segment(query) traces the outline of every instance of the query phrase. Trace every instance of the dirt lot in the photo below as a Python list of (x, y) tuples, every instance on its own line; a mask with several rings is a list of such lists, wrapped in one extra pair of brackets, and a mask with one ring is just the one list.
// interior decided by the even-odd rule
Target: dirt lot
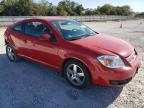
[[(22, 61), (17, 63), (13, 63), (9, 62), (5, 54), (5, 48), (4, 44), (3, 35), (5, 28), (0, 28), (0, 108), (81, 108), (103, 108), (107, 107), (112, 108), (144, 108), (144, 58), (143, 59), (141, 67), (138, 73), (132, 81), (123, 88), (112, 88), (97, 86), (93, 86), (88, 89), (84, 90), (77, 90), (73, 88), (62, 78), (54, 72), (40, 65), (32, 63), (28, 61)], [(144, 20), (133, 20), (129, 21), (122, 21), (123, 26), (124, 27), (120, 28), (121, 22), (89, 22), (85, 24), (97, 31), (103, 33), (117, 37), (128, 41), (137, 48), (144, 57), (144, 25)]]

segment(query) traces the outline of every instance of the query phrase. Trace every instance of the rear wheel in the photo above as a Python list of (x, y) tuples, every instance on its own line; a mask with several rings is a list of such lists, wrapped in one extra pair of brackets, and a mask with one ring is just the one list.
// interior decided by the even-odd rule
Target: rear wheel
[(7, 56), (11, 62), (16, 62), (20, 59), (19, 58), (16, 54), (14, 49), (11, 45), (7, 44), (6, 47), (6, 52)]
[(86, 67), (80, 62), (76, 60), (71, 60), (67, 62), (64, 67), (64, 73), (65, 77), (70, 84), (75, 87), (80, 89), (88, 87), (90, 84), (90, 76), (88, 71)]

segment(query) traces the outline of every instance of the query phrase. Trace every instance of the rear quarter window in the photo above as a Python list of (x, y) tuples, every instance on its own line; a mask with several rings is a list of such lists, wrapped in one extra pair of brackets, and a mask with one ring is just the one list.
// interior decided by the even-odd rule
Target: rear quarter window
[(14, 26), (13, 30), (18, 32), (22, 32), (22, 24), (16, 24), (18, 25)]

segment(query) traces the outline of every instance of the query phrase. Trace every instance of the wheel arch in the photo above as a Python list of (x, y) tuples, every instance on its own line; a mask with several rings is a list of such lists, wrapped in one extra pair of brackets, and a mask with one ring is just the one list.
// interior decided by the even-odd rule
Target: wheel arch
[(5, 41), (5, 45), (9, 44), (9, 43), (6, 39)]
[(70, 57), (72, 58), (66, 58), (63, 63), (62, 66), (61, 71), (62, 69), (61, 73), (63, 77), (64, 73), (64, 67), (67, 62), (71, 60), (75, 60), (79, 62), (84, 66), (85, 66), (85, 67), (87, 70), (89, 74), (91, 80), (92, 80), (92, 76), (90, 70), (85, 62), (77, 58), (76, 58)]

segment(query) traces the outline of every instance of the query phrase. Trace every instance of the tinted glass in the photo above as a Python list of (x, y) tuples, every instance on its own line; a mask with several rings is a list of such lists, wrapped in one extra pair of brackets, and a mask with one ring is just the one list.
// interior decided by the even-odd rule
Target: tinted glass
[(22, 32), (22, 24), (19, 24), (15, 26), (14, 29), (15, 31)]
[(54, 26), (52, 27), (55, 27), (58, 32), (62, 35), (64, 39), (68, 40), (79, 39), (83, 37), (86, 37), (91, 36), (96, 34), (95, 32), (86, 26), (81, 24), (82, 23), (76, 22), (78, 21), (68, 20), (63, 20), (59, 21), (53, 21), (50, 23)]
[(50, 30), (48, 29), (46, 25), (40, 22), (29, 22), (25, 24), (25, 33), (34, 37), (39, 37), (44, 34), (50, 34)]

